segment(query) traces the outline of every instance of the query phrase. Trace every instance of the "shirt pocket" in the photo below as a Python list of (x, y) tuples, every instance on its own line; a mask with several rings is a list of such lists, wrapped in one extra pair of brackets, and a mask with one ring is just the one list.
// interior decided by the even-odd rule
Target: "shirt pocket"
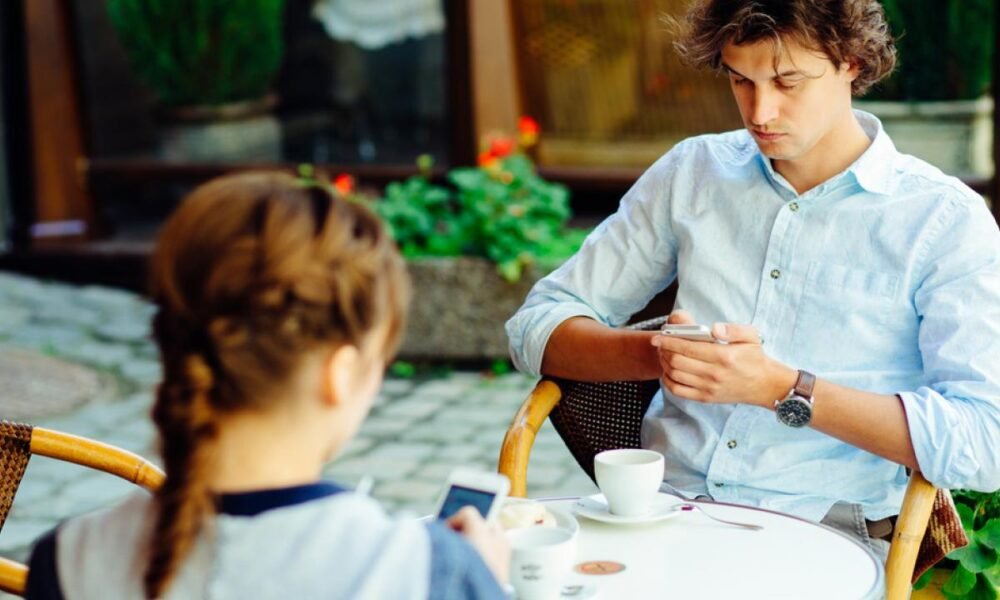
[(908, 370), (920, 363), (917, 336), (918, 321), (912, 304), (901, 292), (901, 275), (813, 261), (808, 270), (793, 331), (793, 353), (802, 368), (824, 371), (891, 371)]

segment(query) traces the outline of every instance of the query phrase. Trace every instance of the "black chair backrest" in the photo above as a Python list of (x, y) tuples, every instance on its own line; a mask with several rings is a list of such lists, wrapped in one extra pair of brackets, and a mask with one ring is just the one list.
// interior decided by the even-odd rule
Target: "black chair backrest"
[[(596, 454), (608, 449), (640, 447), (640, 435), (642, 420), (660, 384), (658, 380), (640, 381), (582, 382), (550, 377), (561, 389), (561, 399), (552, 412), (549, 418), (571, 453), (585, 472), (594, 480), (593, 458)], [(661, 317), (627, 326), (630, 330), (657, 330), (666, 320)]]

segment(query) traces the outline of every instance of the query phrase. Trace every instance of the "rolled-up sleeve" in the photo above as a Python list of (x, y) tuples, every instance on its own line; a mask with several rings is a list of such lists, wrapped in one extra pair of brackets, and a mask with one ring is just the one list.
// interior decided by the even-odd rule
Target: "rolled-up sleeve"
[(577, 254), (534, 286), (520, 309), (506, 324), (511, 357), (517, 370), (539, 376), (545, 349), (552, 332), (563, 322), (572, 317), (585, 316), (611, 326), (618, 326), (626, 322), (630, 316), (645, 306), (655, 294), (667, 287), (676, 275), (676, 244), (670, 226), (670, 198), (682, 144), (663, 157), (640, 178), (623, 198), (617, 211), (590, 234)]
[(939, 214), (926, 240), (923, 280), (915, 296), (915, 304), (921, 319), (919, 342), (923, 360), (926, 385), (914, 391), (900, 392), (915, 452), (921, 471), (936, 486), (948, 488), (965, 488), (987, 492), (1000, 488), (1000, 451), (995, 447), (1000, 439), (1000, 235), (994, 220), (984, 205), (973, 200), (957, 199)]

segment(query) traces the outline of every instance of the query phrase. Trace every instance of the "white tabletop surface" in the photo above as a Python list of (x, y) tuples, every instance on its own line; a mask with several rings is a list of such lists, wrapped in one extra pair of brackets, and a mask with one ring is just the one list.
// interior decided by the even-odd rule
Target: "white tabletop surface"
[[(574, 571), (567, 579), (566, 584), (581, 584), (596, 592), (591, 598), (608, 600), (649, 598), (770, 600), (795, 599), (867, 600), (884, 596), (883, 565), (867, 547), (836, 530), (808, 521), (768, 511), (725, 504), (696, 503), (712, 515), (725, 519), (761, 525), (764, 529), (753, 531), (718, 524), (695, 512), (687, 512), (655, 523), (628, 525), (610, 524), (575, 515), (581, 527), (575, 564), (586, 561), (609, 560), (625, 564), (625, 571), (611, 575), (583, 575)], [(546, 504), (573, 513), (574, 499), (545, 499)]]

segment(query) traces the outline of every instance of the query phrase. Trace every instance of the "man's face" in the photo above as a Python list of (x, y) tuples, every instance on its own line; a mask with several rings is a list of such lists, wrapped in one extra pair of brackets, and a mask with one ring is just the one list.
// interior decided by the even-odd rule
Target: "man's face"
[(838, 128), (849, 122), (851, 102), (851, 83), (857, 75), (856, 67), (845, 64), (838, 68), (823, 53), (807, 49), (792, 40), (784, 40), (782, 53), (775, 68), (774, 44), (768, 41), (744, 45), (726, 44), (721, 53), (723, 66), (728, 72), (732, 89), (744, 123), (765, 156), (778, 161), (794, 161), (824, 152), (823, 146), (835, 143)]

